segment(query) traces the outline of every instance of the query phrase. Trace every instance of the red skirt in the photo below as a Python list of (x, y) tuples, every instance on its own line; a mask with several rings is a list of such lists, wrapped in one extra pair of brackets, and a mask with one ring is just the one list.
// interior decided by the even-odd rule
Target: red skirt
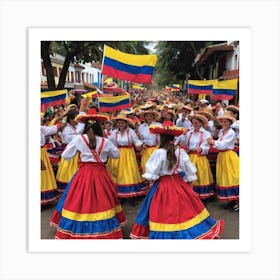
[(119, 202), (117, 195), (116, 187), (109, 174), (104, 164), (92, 163), (81, 163), (77, 172), (70, 181), (53, 214), (50, 223), (53, 226), (57, 227), (55, 238), (60, 239), (121, 239), (123, 236), (120, 226), (126, 225), (126, 218), (123, 210)]

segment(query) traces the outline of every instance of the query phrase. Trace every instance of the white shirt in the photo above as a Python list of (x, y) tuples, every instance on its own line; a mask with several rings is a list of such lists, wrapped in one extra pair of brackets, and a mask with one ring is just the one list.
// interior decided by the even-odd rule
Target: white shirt
[(116, 146), (124, 146), (135, 145), (136, 147), (140, 147), (143, 143), (138, 137), (134, 131), (134, 130), (129, 127), (126, 129), (123, 134), (118, 130), (120, 129), (114, 129), (108, 139)]
[(179, 148), (176, 149), (175, 153), (177, 157), (178, 162), (178, 156), (180, 151), (179, 165), (176, 170), (173, 169), (177, 166), (177, 162), (174, 167), (170, 170), (167, 169), (168, 164), (167, 159), (167, 152), (165, 149), (159, 148), (152, 153), (146, 164), (146, 172), (141, 176), (148, 180), (157, 180), (162, 176), (167, 175), (176, 174), (182, 172), (186, 173), (183, 179), (187, 182), (189, 182), (197, 180), (196, 171), (195, 167), (190, 160), (188, 155), (183, 149)]
[(61, 134), (62, 138), (62, 143), (66, 144), (70, 143), (73, 138), (77, 135), (82, 134), (84, 132), (85, 124), (83, 123), (79, 123), (74, 127), (76, 128), (72, 127), (68, 122), (65, 127), (63, 129)]
[[(96, 160), (89, 148), (85, 143), (81, 135), (76, 135), (73, 139), (67, 146), (62, 155), (66, 160), (68, 160), (75, 156), (77, 152), (80, 152), (80, 158), (82, 162), (96, 162)], [(109, 157), (114, 158), (118, 158), (120, 155), (118, 148), (112, 144), (112, 142), (105, 138), (104, 139), (104, 143), (103, 147), (99, 156), (102, 162), (106, 162), (108, 158)], [(95, 151), (98, 153), (100, 147), (102, 142), (102, 137), (96, 136), (96, 146)], [(85, 133), (84, 136), (85, 137), (87, 142), (89, 142), (88, 137)]]
[(232, 130), (233, 128), (236, 134), (236, 138), (239, 138), (239, 120), (237, 120), (234, 122), (233, 123), (231, 126)]
[(219, 150), (233, 150), (235, 145), (235, 138), (236, 136), (234, 131), (231, 127), (225, 135), (224, 136), (223, 129), (221, 129), (218, 135), (218, 140), (215, 140), (213, 146), (215, 148)]
[(41, 134), (40, 132), (40, 137), (41, 147), (45, 145), (46, 144), (46, 140), (45, 137), (51, 135), (56, 134), (57, 132), (57, 125), (53, 125), (55, 126), (41, 126), (40, 128)]
[(196, 133), (194, 130), (190, 131), (183, 135), (179, 136), (176, 140), (175, 144), (179, 143), (183, 146), (187, 146), (188, 150), (191, 151), (195, 151), (200, 148), (202, 149), (201, 154), (203, 155), (208, 154), (209, 148), (210, 150), (210, 146), (207, 142), (207, 138), (212, 138), (210, 132), (201, 127)]
[[(144, 123), (140, 125), (138, 130), (140, 134), (140, 140), (144, 143), (149, 146), (154, 146), (159, 144), (160, 142), (160, 138), (159, 134), (155, 134), (150, 132), (149, 129), (149, 125), (146, 123)], [(161, 124), (156, 122), (152, 122), (152, 125), (157, 125), (162, 126)]]
[(189, 130), (192, 130), (193, 128), (191, 121), (189, 120), (187, 116), (186, 117), (184, 121), (183, 122), (182, 118), (177, 119), (176, 124), (176, 126), (186, 128)]

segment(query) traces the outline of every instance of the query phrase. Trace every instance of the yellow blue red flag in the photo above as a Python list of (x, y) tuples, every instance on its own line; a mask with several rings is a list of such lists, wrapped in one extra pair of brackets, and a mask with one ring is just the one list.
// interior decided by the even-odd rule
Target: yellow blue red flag
[(111, 112), (119, 111), (124, 109), (131, 108), (130, 96), (129, 94), (125, 94), (125, 95), (109, 97), (98, 97), (98, 104), (99, 112), (104, 112), (102, 113)]
[(67, 89), (65, 89), (63, 90), (49, 91), (41, 92), (41, 112), (45, 112), (47, 108), (49, 108), (53, 106), (57, 106), (66, 103), (67, 91), (68, 93)]
[(114, 49), (104, 44), (104, 52), (102, 66), (102, 71), (101, 71), (103, 75), (108, 75), (117, 79), (122, 80), (140, 83), (148, 84), (152, 84), (152, 77), (155, 65), (157, 60), (157, 56), (153, 54), (149, 55), (138, 55), (125, 53)]

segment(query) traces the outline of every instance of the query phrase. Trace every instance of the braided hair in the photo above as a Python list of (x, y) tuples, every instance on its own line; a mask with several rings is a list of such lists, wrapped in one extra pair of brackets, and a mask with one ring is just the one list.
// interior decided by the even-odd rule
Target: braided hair
[(102, 129), (100, 124), (97, 122), (91, 120), (87, 120), (85, 125), (84, 134), (85, 132), (88, 136), (89, 140), (89, 146), (91, 149), (95, 149), (96, 147), (96, 135), (102, 137), (103, 135)]
[(159, 148), (162, 148), (166, 150), (167, 152), (168, 170), (170, 170), (173, 168), (177, 161), (177, 158), (175, 154), (175, 146), (173, 140), (174, 142), (174, 136), (172, 135), (161, 134), (160, 139), (160, 144)]

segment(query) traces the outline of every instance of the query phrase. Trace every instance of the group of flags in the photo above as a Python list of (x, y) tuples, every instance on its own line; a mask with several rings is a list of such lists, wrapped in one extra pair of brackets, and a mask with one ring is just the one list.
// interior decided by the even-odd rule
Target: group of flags
[[(138, 55), (125, 53), (114, 49), (104, 44), (103, 60), (102, 65), (101, 74), (111, 76), (105, 80), (103, 90), (106, 94), (101, 94), (95, 91), (85, 93), (81, 96), (92, 100), (97, 99), (98, 108), (100, 112), (111, 112), (131, 108), (130, 96), (126, 91), (118, 87), (111, 77), (121, 80), (144, 84), (151, 84), (155, 65), (157, 61), (157, 56), (153, 54), (149, 55)], [(188, 80), (188, 92), (191, 94), (210, 94), (212, 99), (228, 100), (232, 99), (236, 92), (238, 84), (238, 80), (236, 79), (220, 81), (216, 79), (214, 80)], [(49, 107), (64, 104), (67, 97), (67, 90), (41, 92), (41, 112), (46, 110)], [(180, 91), (180, 84), (173, 84), (165, 88), (172, 91)], [(116, 92), (122, 94), (118, 96), (115, 96), (107, 92)], [(136, 85), (134, 88), (142, 89), (142, 87)]]
[(224, 80), (218, 81), (220, 80), (215, 79), (213, 80), (189, 80), (188, 83), (188, 92), (191, 94), (202, 94), (211, 95), (211, 98), (217, 100), (231, 100), (234, 96), (236, 93), (238, 86), (238, 79)]

